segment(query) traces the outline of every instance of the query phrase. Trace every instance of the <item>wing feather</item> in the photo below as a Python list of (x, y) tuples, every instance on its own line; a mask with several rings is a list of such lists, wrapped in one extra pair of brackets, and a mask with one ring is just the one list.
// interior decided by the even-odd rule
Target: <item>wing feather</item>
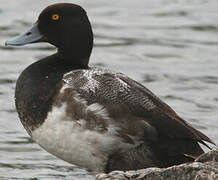
[(70, 87), (75, 88), (82, 98), (86, 99), (89, 104), (98, 103), (106, 107), (116, 106), (124, 109), (122, 112), (138, 119), (143, 119), (156, 129), (160, 137), (163, 137), (175, 139), (185, 139), (194, 140), (203, 144), (208, 147), (204, 141), (214, 144), (216, 144), (205, 135), (199, 131), (195, 129), (189, 124), (177, 115), (175, 111), (169, 106), (163, 102), (149, 90), (139, 83), (129, 78), (121, 73), (116, 73), (112, 71), (94, 68), (89, 70), (84, 70), (74, 71), (67, 74), (64, 78), (67, 83)]

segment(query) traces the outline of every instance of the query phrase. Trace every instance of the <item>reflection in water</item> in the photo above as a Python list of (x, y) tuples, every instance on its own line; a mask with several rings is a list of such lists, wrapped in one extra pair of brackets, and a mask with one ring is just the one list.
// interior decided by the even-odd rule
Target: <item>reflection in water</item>
[[(216, 142), (218, 142), (217, 120), (218, 116), (218, 100), (217, 96), (218, 88), (218, 37), (218, 2), (206, 0), (177, 0), (163, 0), (155, 1), (151, 0), (141, 1), (122, 0), (118, 1), (114, 0), (108, 1), (95, 0), (89, 1), (77, 0), (73, 3), (78, 3), (85, 7), (93, 25), (95, 37), (95, 45), (91, 59), (92, 65), (116, 70), (124, 73), (142, 83), (174, 108), (181, 116), (210, 137)], [(0, 179), (66, 179), (74, 179), (78, 180), (89, 179), (94, 179), (93, 173), (71, 165), (56, 158), (44, 151), (29, 138), (18, 119), (14, 104), (14, 93), (15, 83), (21, 71), (31, 63), (56, 51), (53, 47), (47, 44), (35, 44), (17, 48), (4, 46), (4, 41), (23, 32), (36, 21), (36, 16), (46, 5), (56, 2), (62, 2), (58, 0), (33, 1), (19, 0), (19, 3), (12, 0), (2, 0), (0, 12), (0, 54), (0, 127)]]

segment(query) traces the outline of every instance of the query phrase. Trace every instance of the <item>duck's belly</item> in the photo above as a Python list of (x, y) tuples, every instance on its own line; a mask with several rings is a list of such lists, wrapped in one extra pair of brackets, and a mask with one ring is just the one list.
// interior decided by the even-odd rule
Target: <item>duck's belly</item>
[(97, 172), (103, 171), (106, 165), (107, 161), (107, 157), (106, 153), (102, 151), (101, 147), (103, 147), (105, 141), (113, 141), (113, 137), (104, 137), (99, 133), (95, 131), (85, 130), (78, 125), (76, 120), (70, 120), (64, 119), (63, 112), (65, 112), (64, 105), (60, 108), (55, 108), (49, 113), (47, 118), (41, 126), (32, 132), (32, 139), (35, 141), (47, 151), (56, 156), (68, 162), (82, 167), (87, 168), (93, 171), (99, 171)]

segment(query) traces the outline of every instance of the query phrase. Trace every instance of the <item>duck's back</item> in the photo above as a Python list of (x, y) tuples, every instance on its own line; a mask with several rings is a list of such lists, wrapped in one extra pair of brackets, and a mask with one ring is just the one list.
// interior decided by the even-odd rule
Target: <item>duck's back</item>
[(124, 149), (109, 156), (109, 162), (107, 165), (107, 171), (119, 169), (125, 170), (130, 169), (136, 169), (154, 166), (165, 167), (176, 164), (192, 161), (203, 152), (203, 151), (197, 142), (204, 143), (203, 141), (207, 141), (211, 142), (212, 141), (203, 134), (192, 127), (175, 113), (168, 105), (164, 103), (145, 87), (135, 81), (120, 73), (116, 73), (108, 70), (94, 68), (89, 70), (80, 70), (71, 72), (65, 75), (64, 78), (66, 91), (70, 92), (76, 90), (80, 98), (89, 106), (94, 104), (106, 112), (108, 120), (106, 127), (112, 125), (114, 128), (114, 133), (117, 136), (122, 137), (122, 141), (126, 143), (133, 144), (132, 149)]

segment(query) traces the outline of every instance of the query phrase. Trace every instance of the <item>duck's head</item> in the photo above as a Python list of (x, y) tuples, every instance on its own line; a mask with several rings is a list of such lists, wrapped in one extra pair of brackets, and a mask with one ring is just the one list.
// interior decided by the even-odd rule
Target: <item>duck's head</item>
[(47, 7), (40, 14), (37, 21), (32, 28), (22, 35), (16, 37), (10, 40), (6, 41), (5, 45), (10, 45), (19, 46), (31, 43), (42, 42), (48, 42), (52, 44), (58, 48), (58, 53), (63, 56), (64, 59), (85, 59), (89, 58), (92, 50), (93, 44), (93, 35), (91, 26), (85, 10), (81, 7), (77, 5), (68, 3), (58, 3)]

